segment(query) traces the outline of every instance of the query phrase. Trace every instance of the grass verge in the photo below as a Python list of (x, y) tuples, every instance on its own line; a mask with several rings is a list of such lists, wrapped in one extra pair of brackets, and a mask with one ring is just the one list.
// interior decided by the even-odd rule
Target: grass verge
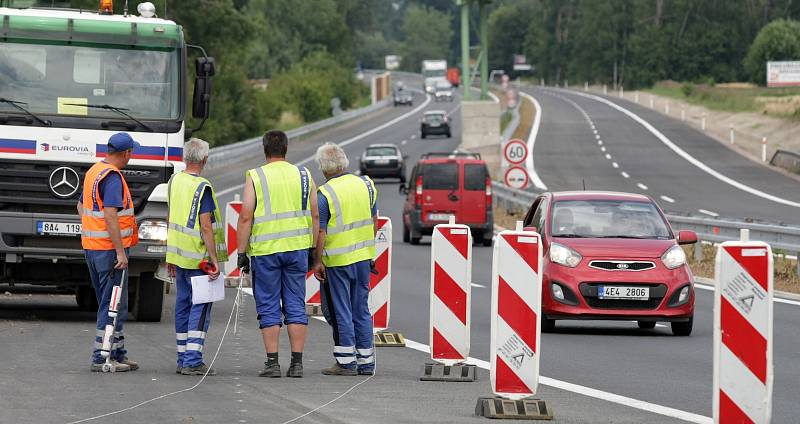
[(531, 101), (525, 98), (520, 96), (520, 100), (519, 113), (520, 115), (518, 127), (512, 135), (512, 139), (517, 139), (526, 140), (531, 130), (535, 113), (535, 107)]

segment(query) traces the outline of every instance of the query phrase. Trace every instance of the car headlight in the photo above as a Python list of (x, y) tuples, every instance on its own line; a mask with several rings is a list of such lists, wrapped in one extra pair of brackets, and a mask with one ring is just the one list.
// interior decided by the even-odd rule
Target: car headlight
[(166, 221), (160, 220), (145, 220), (140, 223), (138, 234), (139, 239), (153, 241), (166, 242), (167, 238), (168, 228)]
[(552, 262), (572, 268), (576, 267), (582, 259), (582, 256), (574, 250), (566, 246), (556, 243), (552, 243), (550, 247), (549, 255)]
[(674, 269), (680, 267), (686, 263), (686, 256), (684, 250), (680, 246), (676, 245), (669, 249), (662, 255), (661, 259), (665, 266), (670, 269)]

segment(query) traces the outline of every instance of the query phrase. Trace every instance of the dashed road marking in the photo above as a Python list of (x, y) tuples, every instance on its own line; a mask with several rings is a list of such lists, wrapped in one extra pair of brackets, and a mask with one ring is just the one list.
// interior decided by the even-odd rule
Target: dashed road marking
[(648, 190), (648, 187), (645, 185), (641, 183), (637, 183), (637, 185), (640, 189), (644, 190)]
[(601, 147), (601, 151), (604, 152), (606, 152), (606, 148), (605, 147)]
[(601, 138), (599, 134), (597, 134), (595, 135), (596, 139), (600, 140), (599, 139)]
[(675, 200), (673, 198), (663, 195), (661, 195), (660, 198), (665, 201), (671, 203), (675, 203)]
[(401, 143), (401, 145), (405, 145), (408, 141), (409, 140), (402, 140)]
[(602, 146), (603, 145), (603, 141), (602, 140), (598, 140), (598, 145)]
[(612, 156), (610, 154), (606, 153), (605, 156), (606, 159), (611, 160), (612, 158)]
[(481, 284), (473, 283), (471, 283), (472, 288), (473, 287), (482, 288), (486, 288), (486, 286)]
[(630, 176), (627, 172), (623, 171), (622, 170), (621, 174), (625, 179), (626, 177), (626, 179), (630, 177)]
[(612, 162), (612, 167), (616, 169), (617, 168), (619, 168), (619, 166), (617, 162)]
[(704, 209), (698, 209), (698, 212), (714, 217), (718, 217), (719, 215), (718, 213)]

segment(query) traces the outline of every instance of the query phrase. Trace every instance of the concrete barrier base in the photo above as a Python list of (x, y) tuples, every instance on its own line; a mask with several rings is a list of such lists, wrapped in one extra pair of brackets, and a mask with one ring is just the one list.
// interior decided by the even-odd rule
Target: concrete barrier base
[(306, 304), (306, 314), (309, 316), (323, 316), (321, 305), (310, 304)]
[(483, 397), (478, 399), (475, 411), (475, 415), (493, 419), (537, 420), (554, 420), (553, 412), (545, 400), (531, 398), (519, 400), (512, 400), (499, 397)]
[(392, 332), (379, 332), (374, 335), (374, 347), (405, 347), (405, 340), (404, 336), (400, 333)]
[(472, 382), (476, 381), (476, 365), (460, 364), (449, 366), (437, 363), (426, 363), (423, 368), (423, 374), (420, 378), (421, 381), (435, 381), (458, 382)]

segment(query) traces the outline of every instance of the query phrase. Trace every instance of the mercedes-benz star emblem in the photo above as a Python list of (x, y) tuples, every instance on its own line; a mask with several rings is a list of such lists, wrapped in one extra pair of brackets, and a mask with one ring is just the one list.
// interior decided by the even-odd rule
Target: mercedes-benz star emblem
[(74, 195), (78, 190), (80, 186), (80, 180), (76, 171), (69, 167), (59, 167), (50, 174), (49, 181), (49, 185), (52, 193), (59, 198), (68, 198)]

